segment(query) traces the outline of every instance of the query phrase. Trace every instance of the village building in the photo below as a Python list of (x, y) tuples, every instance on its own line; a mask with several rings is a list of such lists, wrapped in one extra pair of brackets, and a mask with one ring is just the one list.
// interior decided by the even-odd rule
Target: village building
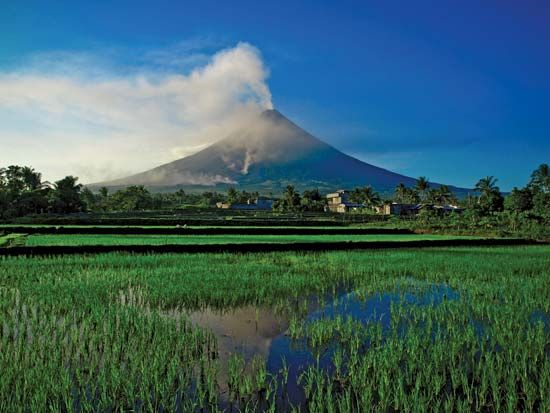
[(458, 212), (458, 213), (462, 212), (462, 208), (455, 205), (439, 205), (418, 203), (414, 204), (396, 203), (395, 202), (390, 204), (385, 204), (376, 208), (377, 212), (384, 215), (407, 216), (416, 215), (423, 210), (431, 210), (438, 211), (443, 213)]
[(216, 207), (221, 209), (244, 210), (272, 210), (273, 206), (273, 200), (265, 198), (260, 198), (253, 200), (249, 200), (245, 203), (232, 203), (234, 204), (220, 202), (216, 203)]
[(364, 208), (364, 205), (355, 203), (349, 201), (349, 191), (343, 190), (338, 190), (334, 193), (330, 193), (326, 195), (327, 201), (327, 205), (325, 208), (325, 212), (330, 212), (343, 213), (358, 210)]

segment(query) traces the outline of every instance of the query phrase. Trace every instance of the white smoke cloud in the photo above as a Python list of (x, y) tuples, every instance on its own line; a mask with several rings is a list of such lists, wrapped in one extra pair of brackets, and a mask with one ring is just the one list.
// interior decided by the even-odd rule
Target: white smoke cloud
[[(186, 74), (153, 67), (119, 66), (109, 63), (105, 56), (98, 58), (91, 53), (76, 54), (67, 52), (36, 56), (25, 66), (0, 73), (0, 165), (19, 164), (30, 165), (43, 172), (47, 179), (56, 179), (69, 174), (76, 174), (85, 183), (121, 177), (150, 168), (196, 151), (221, 138), (262, 110), (272, 108), (271, 94), (266, 82), (269, 73), (257, 49), (246, 43), (240, 43), (234, 47), (222, 50), (207, 58), (201, 54), (195, 60), (201, 63)], [(162, 52), (144, 54), (150, 56), (168, 58), (169, 49)], [(194, 61), (193, 54), (186, 56), (174, 56), (174, 60)]]

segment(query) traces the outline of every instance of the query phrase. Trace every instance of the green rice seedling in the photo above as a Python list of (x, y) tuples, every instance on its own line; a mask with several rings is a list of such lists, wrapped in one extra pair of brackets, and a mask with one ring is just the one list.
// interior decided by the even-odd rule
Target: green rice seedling
[(14, 233), (4, 234), (0, 233), (0, 248), (4, 247), (8, 247), (19, 246), (25, 245), (27, 237), (26, 234)]
[(153, 235), (113, 234), (34, 234), (26, 236), (19, 234), (11, 234), (0, 238), (0, 247), (3, 240), (18, 240), (18, 245), (37, 246), (59, 246), (70, 245), (74, 246), (85, 245), (160, 245), (181, 244), (185, 245), (194, 244), (235, 244), (258, 243), (286, 243), (305, 242), (309, 243), (322, 242), (339, 242), (346, 241), (353, 242), (404, 241), (466, 239), (477, 239), (477, 237), (463, 236), (404, 234), (385, 234), (351, 235), (334, 234), (320, 235), (232, 235), (228, 234), (218, 235)]
[[(550, 376), (550, 249), (546, 246), (312, 253), (137, 255), (117, 253), (92, 256), (22, 257), (0, 258), (0, 411), (138, 411), (217, 411), (226, 409), (225, 398), (231, 398), (234, 410), (360, 411), (366, 405), (370, 411), (545, 411), (549, 410)], [(304, 370), (298, 383), (304, 390), (305, 400), (283, 401), (285, 385), (293, 386), (292, 367), (283, 361), (281, 371), (269, 371), (265, 353), (253, 357), (239, 353), (228, 359), (223, 354), (215, 331), (190, 322), (189, 313), (207, 310), (227, 312), (248, 306), (253, 309), (249, 322), (260, 331), (263, 311), (271, 307), (286, 329), (287, 338), (314, 359)], [(357, 320), (347, 302), (348, 292), (356, 299), (376, 308), (369, 320)], [(430, 295), (438, 285), (450, 290), (435, 299)], [(231, 384), (231, 394), (224, 395), (224, 373)], [(389, 296), (393, 301), (386, 307), (377, 307)], [(331, 315), (321, 306), (339, 310)]]

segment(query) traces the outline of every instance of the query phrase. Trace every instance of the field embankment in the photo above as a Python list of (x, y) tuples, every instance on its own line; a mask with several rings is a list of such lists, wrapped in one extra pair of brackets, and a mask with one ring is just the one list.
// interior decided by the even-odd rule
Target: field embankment
[(180, 235), (184, 236), (197, 235), (321, 235), (374, 235), (393, 234), (397, 235), (414, 234), (412, 230), (405, 228), (380, 228), (358, 227), (325, 227), (321, 226), (303, 227), (289, 225), (274, 227), (266, 226), (262, 227), (250, 226), (159, 226), (116, 226), (112, 225), (102, 226), (75, 225), (63, 226), (40, 225), (1, 225), (0, 230), (12, 233), (41, 234), (91, 234), (146, 235)]
[(82, 225), (102, 226), (106, 225), (127, 226), (220, 226), (288, 226), (309, 227), (313, 226), (340, 227), (355, 223), (360, 224), (373, 224), (386, 222), (389, 218), (388, 216), (372, 214), (346, 214), (315, 212), (283, 213), (268, 211), (240, 211), (208, 208), (203, 210), (191, 211), (137, 211), (129, 213), (81, 213), (61, 215), (44, 214), (32, 215), (4, 221), (3, 224), (16, 225), (51, 225), (55, 226)]

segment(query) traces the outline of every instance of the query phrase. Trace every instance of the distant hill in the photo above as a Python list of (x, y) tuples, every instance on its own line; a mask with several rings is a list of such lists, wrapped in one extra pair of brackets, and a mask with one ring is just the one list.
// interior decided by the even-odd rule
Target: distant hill
[[(103, 186), (117, 188), (133, 185), (144, 185), (152, 190), (161, 191), (171, 191), (179, 189), (192, 190), (224, 190), (230, 186), (263, 193), (279, 193), (286, 185), (293, 184), (298, 190), (317, 188), (324, 191), (370, 185), (383, 194), (392, 192), (397, 184), (402, 183), (408, 186), (414, 185), (415, 179), (363, 162), (340, 151), (310, 134), (289, 120), (276, 110), (267, 110), (260, 114), (256, 121), (208, 147), (194, 154), (129, 177), (90, 185), (91, 188)], [(459, 193), (466, 190), (450, 187)]]

